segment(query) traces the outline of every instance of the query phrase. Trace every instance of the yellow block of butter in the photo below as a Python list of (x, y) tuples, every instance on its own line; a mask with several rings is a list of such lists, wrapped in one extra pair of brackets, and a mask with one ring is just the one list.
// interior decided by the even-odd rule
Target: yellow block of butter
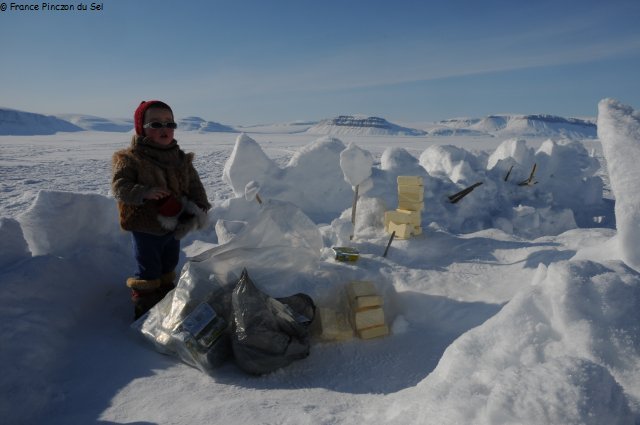
[(399, 186), (402, 185), (423, 186), (423, 178), (420, 176), (398, 176), (397, 179), (397, 183)]
[(384, 325), (361, 330), (358, 330), (358, 336), (362, 339), (370, 339), (385, 336), (389, 334), (389, 329), (387, 325)]

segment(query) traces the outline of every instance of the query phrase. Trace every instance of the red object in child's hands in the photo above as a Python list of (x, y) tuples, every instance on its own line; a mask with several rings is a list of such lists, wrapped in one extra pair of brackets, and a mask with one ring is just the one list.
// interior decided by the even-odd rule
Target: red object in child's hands
[(168, 217), (173, 217), (178, 215), (182, 210), (182, 204), (175, 196), (171, 195), (164, 198), (159, 201), (160, 205), (158, 211), (160, 215)]

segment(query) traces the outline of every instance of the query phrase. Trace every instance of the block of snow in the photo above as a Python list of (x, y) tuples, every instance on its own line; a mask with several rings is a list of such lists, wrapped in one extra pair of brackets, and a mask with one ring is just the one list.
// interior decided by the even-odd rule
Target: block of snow
[(21, 227), (18, 221), (14, 219), (2, 217), (4, 218), (0, 218), (0, 268), (6, 267), (10, 265), (31, 257), (31, 252), (30, 252)]
[(44, 255), (49, 254), (64, 257), (76, 251), (92, 247), (128, 244), (129, 238), (128, 234), (120, 229), (117, 218), (118, 214), (115, 200), (98, 194), (51, 191), (40, 191), (31, 207), (17, 218), (21, 225), (26, 240), (33, 255)]
[[(359, 185), (369, 178), (371, 174), (373, 163), (373, 158), (370, 152), (362, 149), (353, 143), (350, 143), (347, 148), (340, 153), (340, 166), (344, 175), (345, 181), (353, 187)], [(365, 193), (359, 190), (360, 194)]]
[(640, 112), (634, 110), (630, 107), (611, 99), (604, 99), (599, 103), (598, 122), (598, 135), (601, 141), (608, 168), (611, 187), (616, 199), (615, 207), (616, 223), (618, 231), (618, 238), (624, 261), (631, 266), (640, 270), (640, 193), (638, 186), (640, 179)]

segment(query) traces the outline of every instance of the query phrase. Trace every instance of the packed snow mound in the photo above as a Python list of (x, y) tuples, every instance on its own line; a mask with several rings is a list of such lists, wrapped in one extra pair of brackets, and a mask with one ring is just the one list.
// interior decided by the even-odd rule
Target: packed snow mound
[(640, 198), (638, 194), (638, 183), (640, 179), (640, 171), (638, 167), (640, 160), (640, 112), (634, 110), (630, 107), (612, 99), (604, 99), (599, 103), (598, 126), (598, 134), (602, 144), (608, 170), (611, 187), (616, 199), (615, 208), (616, 221), (618, 230), (618, 243), (623, 255), (623, 259), (631, 266), (640, 271), (640, 204)]
[(16, 263), (24, 259), (31, 257), (31, 253), (24, 237), (22, 229), (19, 222), (11, 218), (2, 217), (0, 220), (0, 268)]
[[(491, 228), (498, 228), (508, 233), (530, 238), (561, 233), (577, 226), (594, 227), (594, 217), (609, 217), (600, 224), (610, 226), (613, 215), (602, 200), (603, 182), (597, 174), (599, 161), (590, 155), (581, 143), (565, 140), (557, 142), (548, 139), (537, 150), (527, 147), (525, 140), (506, 140), (491, 156), (484, 153), (476, 154), (458, 147), (434, 145), (427, 148), (418, 159), (401, 147), (386, 148), (381, 157), (379, 168), (374, 166), (370, 154), (352, 144), (347, 148), (338, 138), (322, 137), (296, 152), (286, 167), (281, 168), (267, 156), (256, 141), (243, 133), (238, 138), (224, 169), (223, 177), (237, 196), (215, 211), (223, 220), (247, 220), (245, 204), (252, 203), (256, 209), (255, 196), (246, 200), (247, 186), (258, 185), (261, 199), (278, 199), (296, 204), (317, 223), (330, 223), (352, 205), (354, 181), (359, 180), (364, 196), (378, 199), (385, 210), (397, 209), (397, 177), (401, 175), (418, 175), (424, 179), (425, 200), (421, 218), (424, 225), (434, 223), (450, 232), (465, 233)], [(483, 183), (456, 204), (449, 202), (451, 196), (476, 183)], [(377, 232), (383, 234), (382, 227)]]
[(309, 134), (340, 135), (395, 135), (420, 136), (428, 134), (424, 131), (400, 126), (389, 122), (383, 118), (360, 116), (342, 115), (335, 118), (322, 121), (307, 130)]
[(67, 256), (86, 245), (99, 246), (111, 246), (123, 243), (123, 237), (125, 233), (120, 230), (117, 220), (118, 214), (116, 204), (113, 200), (100, 195), (91, 193), (83, 194), (55, 191), (40, 191), (30, 208), (18, 217), (19, 221), (30, 251), (34, 255), (49, 255)]
[(238, 220), (247, 220), (246, 215), (234, 208), (235, 203), (246, 212), (246, 203), (258, 204), (244, 198), (248, 183), (254, 182), (260, 186), (259, 196), (263, 199), (276, 199), (297, 205), (316, 222), (329, 222), (349, 205), (351, 206), (352, 188), (344, 179), (340, 163), (340, 154), (346, 147), (340, 140), (329, 137), (323, 137), (302, 148), (293, 155), (285, 167), (281, 168), (267, 156), (257, 142), (245, 134), (240, 134), (237, 139), (233, 151), (226, 163), (223, 172), (223, 178), (232, 188), (237, 197), (226, 206), (232, 210), (225, 213), (219, 210), (223, 219)]
[(466, 135), (490, 135), (498, 137), (536, 137), (563, 138), (579, 140), (584, 139), (593, 139), (597, 137), (597, 125), (590, 121), (576, 118), (565, 118), (552, 115), (540, 114), (536, 115), (491, 115), (480, 119), (472, 118), (462, 118), (439, 121), (436, 127), (428, 133), (432, 135), (463, 135), (465, 131), (470, 132)]
[(202, 133), (215, 132), (226, 132), (237, 133), (238, 131), (231, 127), (215, 122), (210, 121), (206, 121), (199, 117), (187, 117), (177, 121), (178, 125), (178, 129), (182, 131), (197, 131)]
[(4, 108), (0, 108), (0, 135), (49, 135), (61, 132), (71, 132), (82, 131), (82, 128), (69, 122), (56, 117)]
[(521, 291), (494, 316), (480, 326), (465, 333), (447, 348), (434, 371), (416, 387), (396, 394), (394, 409), (386, 408), (387, 423), (428, 423), (521, 424), (562, 423), (599, 424), (608, 423), (635, 424), (631, 408), (640, 404), (640, 385), (637, 378), (640, 371), (640, 275), (619, 262), (603, 264), (586, 261), (554, 263), (547, 268), (540, 264), (532, 287)]
[(133, 130), (134, 125), (132, 119), (108, 119), (96, 116), (77, 114), (60, 114), (55, 116), (69, 122), (79, 127), (84, 130), (91, 131), (116, 132), (128, 132)]
[[(4, 395), (0, 401), (0, 410), (6, 423), (22, 424), (43, 422), (37, 417), (61, 394), (56, 378), (59, 369), (69, 362), (67, 348), (79, 338), (88, 337), (78, 326), (99, 314), (110, 320), (111, 308), (103, 306), (114, 299), (107, 294), (113, 293), (115, 282), (123, 282), (133, 265), (129, 234), (119, 230), (114, 200), (100, 195), (41, 191), (31, 208), (16, 220), (0, 219), (0, 267), (1, 277), (0, 334), (3, 341), (14, 341), (0, 349), (0, 364), (11, 365), (0, 379), (0, 389)], [(124, 289), (123, 285), (114, 290)]]

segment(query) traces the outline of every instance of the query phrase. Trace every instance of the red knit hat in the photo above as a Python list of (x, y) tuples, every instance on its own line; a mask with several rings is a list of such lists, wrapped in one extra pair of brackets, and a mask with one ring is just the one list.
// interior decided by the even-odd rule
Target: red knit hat
[(157, 100), (151, 100), (149, 101), (142, 101), (135, 111), (134, 116), (134, 125), (136, 134), (142, 136), (144, 135), (144, 128), (143, 128), (145, 112), (151, 107), (160, 107), (169, 110), (173, 114), (171, 108), (165, 103), (161, 101)]

